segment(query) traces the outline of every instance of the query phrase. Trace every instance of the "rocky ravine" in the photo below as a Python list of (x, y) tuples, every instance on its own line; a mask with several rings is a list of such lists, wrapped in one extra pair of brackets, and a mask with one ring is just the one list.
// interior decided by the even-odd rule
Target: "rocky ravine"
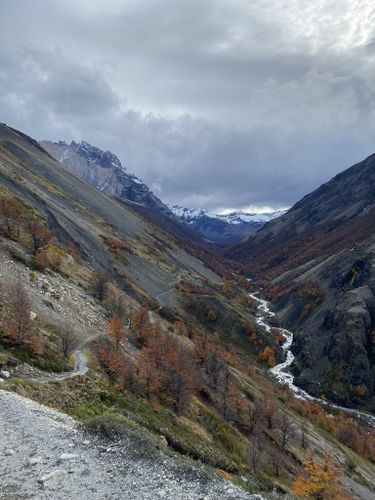
[(199, 499), (263, 499), (258, 495), (249, 495), (228, 482), (211, 476), (202, 468), (179, 464), (159, 451), (150, 451), (134, 438), (130, 436), (119, 442), (107, 443), (97, 436), (87, 435), (73, 419), (18, 395), (0, 390), (0, 500), (40, 499), (69, 500), (74, 498), (95, 500), (112, 499), (184, 499), (188, 500)]

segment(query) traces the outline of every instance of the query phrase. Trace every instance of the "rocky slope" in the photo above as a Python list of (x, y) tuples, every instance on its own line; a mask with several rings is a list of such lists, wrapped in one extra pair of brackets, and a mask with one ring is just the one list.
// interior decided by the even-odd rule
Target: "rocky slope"
[(240, 242), (256, 232), (267, 222), (283, 215), (285, 211), (280, 211), (269, 213), (250, 213), (239, 211), (223, 215), (219, 214), (212, 214), (203, 209), (185, 208), (175, 205), (169, 205), (169, 207), (174, 214), (187, 225), (200, 233), (206, 240), (223, 245), (233, 245)]
[(283, 216), (265, 225), (253, 238), (229, 251), (228, 255), (243, 262), (248, 271), (259, 278), (268, 280), (268, 289), (287, 325), (296, 332), (294, 345), (296, 381), (316, 395), (328, 397), (343, 404), (354, 404), (375, 410), (374, 387), (375, 276), (375, 154), (343, 172), (300, 201)]
[(97, 189), (124, 200), (139, 204), (162, 213), (169, 213), (168, 209), (150, 190), (141, 180), (134, 175), (129, 173), (118, 157), (109, 151), (103, 151), (95, 147), (84, 141), (77, 143), (73, 141), (69, 144), (63, 141), (55, 143), (50, 141), (41, 141), (42, 147), (51, 154), (54, 158), (68, 169), (96, 187)]
[[(213, 273), (198, 260), (179, 248), (170, 237), (138, 215), (126, 205), (115, 200), (65, 169), (33, 140), (23, 134), (4, 125), (0, 125), (0, 184), (33, 206), (47, 219), (48, 227), (55, 232), (63, 243), (74, 242), (83, 257), (92, 267), (106, 269), (114, 273), (119, 281), (126, 279), (145, 290), (152, 297), (165, 290), (174, 277), (176, 264), (187, 271), (194, 269), (212, 279), (216, 279)], [(121, 259), (108, 250), (113, 237), (121, 242)], [(157, 253), (162, 246), (164, 250), (162, 258), (163, 266)]]
[(0, 435), (0, 496), (2, 500), (12, 500), (24, 498), (30, 498), (62, 500), (76, 498), (90, 498), (94, 500), (100, 500), (104, 498), (151, 499), (225, 499), (262, 499), (260, 495), (249, 495), (224, 480), (215, 479), (207, 470), (183, 463), (179, 464), (159, 451), (153, 449), (130, 432), (115, 442), (109, 442), (83, 431), (75, 420), (65, 415), (12, 393), (8, 393), (0, 390), (0, 424), (2, 431)]
[(163, 230), (168, 231), (181, 241), (185, 241), (201, 247), (207, 247), (206, 243), (198, 232), (182, 223), (180, 219), (159, 199), (154, 195), (147, 185), (134, 175), (130, 174), (118, 157), (109, 151), (103, 151), (84, 141), (80, 143), (72, 142), (68, 144), (62, 141), (56, 143), (49, 141), (41, 141), (41, 146), (64, 167), (69, 171), (77, 175), (101, 191), (115, 198), (120, 202), (126, 205)]

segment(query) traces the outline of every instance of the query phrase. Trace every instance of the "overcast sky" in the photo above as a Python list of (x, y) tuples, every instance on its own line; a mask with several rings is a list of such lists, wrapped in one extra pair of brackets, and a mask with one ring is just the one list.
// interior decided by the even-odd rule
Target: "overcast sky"
[(341, 170), (375, 152), (375, 4), (368, 0), (155, 0), (13, 0), (1, 2), (0, 31), (0, 120), (39, 139), (85, 140), (117, 154), (130, 171), (142, 178), (163, 201), (215, 210), (253, 206), (281, 208), (290, 205)]

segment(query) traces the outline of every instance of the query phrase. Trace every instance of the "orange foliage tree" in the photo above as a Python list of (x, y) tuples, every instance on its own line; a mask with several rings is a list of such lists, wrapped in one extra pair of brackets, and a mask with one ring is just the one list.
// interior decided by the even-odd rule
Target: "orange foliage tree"
[(293, 492), (297, 497), (314, 500), (343, 500), (351, 498), (346, 495), (345, 491), (340, 481), (342, 474), (342, 469), (326, 450), (321, 461), (317, 460), (312, 453), (308, 454), (304, 464), (305, 468), (304, 474), (299, 475), (295, 480), (293, 484)]
[(258, 356), (259, 360), (267, 362), (267, 364), (271, 367), (275, 366), (276, 362), (276, 361), (273, 349), (271, 347), (267, 346), (262, 352), (260, 352)]
[(116, 349), (119, 349), (120, 345), (124, 343), (126, 336), (125, 327), (123, 321), (117, 316), (112, 316), (108, 322), (106, 328), (107, 332), (110, 337), (115, 343)]

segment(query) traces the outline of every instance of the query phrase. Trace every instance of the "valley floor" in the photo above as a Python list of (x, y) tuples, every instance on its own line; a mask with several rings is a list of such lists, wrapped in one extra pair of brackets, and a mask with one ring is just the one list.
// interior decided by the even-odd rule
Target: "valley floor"
[(256, 499), (261, 500), (261, 496), (247, 494), (226, 481), (212, 477), (205, 469), (177, 463), (158, 450), (149, 450), (146, 446), (130, 436), (120, 442), (107, 444), (101, 437), (86, 434), (72, 418), (15, 394), (0, 390), (0, 500), (43, 499), (63, 500), (78, 499), (102, 500), (107, 498), (132, 500), (155, 499), (161, 498), (178, 500), (211, 499)]

